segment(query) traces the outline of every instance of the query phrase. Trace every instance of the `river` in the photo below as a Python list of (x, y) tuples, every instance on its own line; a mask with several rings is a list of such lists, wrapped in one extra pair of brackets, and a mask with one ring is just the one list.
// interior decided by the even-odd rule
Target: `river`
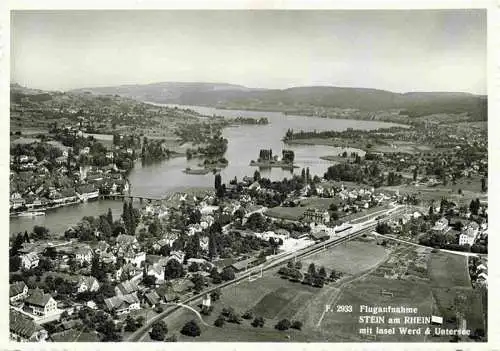
[[(226, 128), (223, 132), (224, 137), (228, 139), (228, 149), (225, 156), (230, 165), (221, 172), (223, 182), (228, 182), (236, 176), (240, 180), (244, 175), (252, 176), (257, 168), (249, 166), (250, 161), (258, 159), (259, 149), (272, 149), (274, 154), (280, 155), (283, 148), (292, 149), (295, 154), (295, 161), (299, 167), (310, 167), (310, 174), (322, 176), (331, 162), (319, 159), (320, 156), (337, 154), (345, 150), (349, 152), (359, 150), (337, 148), (326, 146), (313, 146), (301, 145), (285, 146), (281, 140), (288, 129), (309, 131), (316, 130), (344, 130), (348, 128), (369, 130), (397, 126), (397, 124), (383, 122), (334, 119), (288, 115), (276, 112), (224, 110), (206, 107), (176, 105), (180, 108), (189, 108), (208, 116), (217, 115), (227, 117), (268, 117), (269, 125), (246, 125)], [(187, 161), (183, 156), (143, 167), (139, 161), (129, 175), (132, 195), (159, 197), (190, 187), (213, 187), (214, 177), (211, 173), (206, 175), (186, 175), (181, 171), (187, 167), (196, 168), (198, 160)], [(84, 216), (96, 216), (104, 213), (111, 207), (115, 216), (121, 215), (122, 202), (107, 200), (76, 205), (47, 212), (46, 216), (17, 218), (10, 218), (10, 234), (26, 230), (31, 231), (34, 225), (42, 225), (55, 233), (62, 233), (69, 226), (76, 223)], [(262, 176), (276, 181), (291, 176), (291, 172), (276, 168), (259, 171)], [(300, 173), (300, 168), (293, 171)]]

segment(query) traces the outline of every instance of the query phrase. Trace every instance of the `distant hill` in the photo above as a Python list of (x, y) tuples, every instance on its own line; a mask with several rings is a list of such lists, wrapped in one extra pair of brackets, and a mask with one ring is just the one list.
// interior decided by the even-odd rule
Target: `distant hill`
[(350, 88), (323, 86), (297, 87), (285, 89), (255, 89), (237, 85), (222, 83), (191, 83), (165, 82), (152, 84), (136, 85), (128, 85), (79, 89), (74, 92), (91, 92), (95, 94), (116, 94), (143, 101), (192, 105), (200, 105), (227, 108), (282, 110), (317, 107), (330, 108), (351, 108), (363, 111), (379, 111), (393, 109), (400, 109), (409, 115), (415, 117), (436, 113), (469, 113), (475, 120), (486, 120), (487, 97), (466, 93), (444, 92), (414, 92), (401, 94), (383, 90), (359, 88)]
[(223, 83), (201, 83), (164, 82), (139, 85), (127, 85), (104, 87), (85, 88), (72, 90), (72, 92), (91, 92), (95, 94), (109, 94), (114, 95), (116, 94), (144, 101), (160, 103), (181, 103), (183, 96), (198, 95), (202, 95), (208, 93), (216, 93), (220, 94), (224, 92), (244, 92), (252, 90), (243, 86)]

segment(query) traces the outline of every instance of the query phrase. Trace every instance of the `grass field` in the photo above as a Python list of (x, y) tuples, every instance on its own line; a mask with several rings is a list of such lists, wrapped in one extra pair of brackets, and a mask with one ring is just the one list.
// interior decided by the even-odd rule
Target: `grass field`
[(307, 258), (302, 261), (304, 267), (306, 270), (310, 263), (314, 263), (316, 267), (324, 266), (328, 273), (331, 269), (349, 274), (355, 274), (365, 270), (384, 260), (386, 257), (386, 251), (383, 246), (378, 245), (374, 242), (363, 242), (354, 240), (347, 243), (347, 244), (337, 246), (327, 251), (316, 254)]
[(386, 141), (391, 143), (395, 146), (393, 147), (385, 145), (374, 145), (372, 151), (378, 152), (389, 153), (399, 152), (404, 153), (410, 153), (410, 154), (414, 153), (425, 152), (429, 151), (433, 149), (431, 146), (409, 142), (403, 141), (396, 141), (398, 140), (392, 141), (388, 140)]
[(435, 287), (449, 288), (454, 287), (471, 287), (470, 279), (468, 274), (467, 265), (467, 259), (465, 256), (449, 254), (440, 252), (440, 253), (431, 254), (429, 268), (429, 272), (431, 280), (431, 284)]
[[(434, 187), (420, 186), (407, 185), (387, 187), (381, 187), (380, 190), (389, 190), (394, 191), (399, 190), (400, 194), (416, 194), (424, 203), (428, 203), (432, 200), (445, 198), (458, 204), (459, 205), (469, 205), (471, 200), (478, 198), (482, 201), (487, 201), (487, 193), (482, 193), (476, 189), (480, 184), (480, 180), (473, 181), (469, 184), (465, 179), (462, 183), (457, 182), (457, 185), (448, 184), (447, 187), (439, 186)], [(462, 195), (458, 194), (458, 189), (462, 189)]]
[(431, 254), (429, 265), (429, 273), (431, 280), (432, 291), (435, 304), (434, 309), (434, 313), (441, 315), (445, 321), (445, 325), (451, 328), (456, 328), (456, 322), (457, 312), (461, 314), (467, 322), (467, 328), (474, 330), (477, 329), (484, 329), (483, 312), (485, 307), (483, 307), (481, 292), (473, 289), (472, 288), (466, 265), (467, 262), (464, 256), (441, 253)]
[[(359, 323), (358, 319), (360, 315), (369, 315), (369, 313), (360, 313), (360, 305), (375, 306), (393, 306), (397, 307), (401, 306), (414, 308), (418, 308), (418, 315), (430, 315), (432, 303), (430, 287), (423, 283), (417, 283), (410, 281), (385, 279), (385, 278), (369, 276), (365, 279), (354, 282), (345, 287), (336, 301), (335, 305), (349, 305), (353, 307), (353, 313), (345, 313), (334, 311), (326, 312), (322, 320), (320, 325), (316, 324), (316, 328), (321, 329), (325, 335), (330, 335), (331, 338), (340, 335), (350, 336), (355, 335), (359, 335), (359, 329), (369, 325)], [(389, 335), (385, 336), (377, 336), (377, 341), (389, 342), (396, 341), (423, 341), (423, 336), (414, 336)], [(382, 328), (388, 328), (392, 326), (388, 322), (388, 318), (401, 317), (401, 314), (389, 313), (379, 314), (385, 317), (385, 323), (378, 326)], [(393, 296), (386, 296), (381, 294), (382, 289), (392, 292)], [(403, 325), (407, 327), (412, 327), (412, 325)]]
[(303, 215), (306, 209), (306, 207), (283, 207), (279, 206), (277, 207), (271, 208), (266, 211), (265, 210), (265, 215), (271, 217), (275, 218), (288, 220), (295, 221), (299, 220)]
[[(241, 341), (354, 342), (366, 341), (391, 342), (420, 342), (430, 338), (423, 335), (380, 335), (375, 339), (365, 339), (358, 330), (369, 325), (359, 322), (359, 315), (371, 315), (360, 311), (360, 305), (377, 306), (409, 307), (418, 309), (417, 316), (441, 315), (447, 320), (456, 314), (455, 308), (457, 295), (465, 298), (462, 310), (467, 321), (467, 327), (472, 329), (483, 328), (483, 307), (480, 293), (467, 286), (468, 282), (466, 267), (462, 256), (441, 253), (435, 254), (406, 245), (393, 246), (387, 249), (372, 242), (353, 241), (346, 246), (341, 245), (322, 253), (317, 254), (303, 261), (303, 271), (310, 262), (348, 273), (345, 277), (337, 282), (328, 284), (320, 289), (282, 279), (276, 273), (278, 268), (265, 272), (263, 277), (252, 282), (244, 281), (236, 285), (223, 289), (221, 300), (217, 302), (211, 315), (203, 318), (210, 326), (202, 326), (202, 336), (197, 338), (179, 337), (179, 341)], [(250, 320), (242, 320), (240, 325), (227, 323), (221, 328), (214, 327), (213, 323), (224, 307), (232, 307), (239, 315), (249, 310), (256, 316), (265, 317), (265, 327), (253, 328)], [(180, 311), (166, 320), (170, 330), (177, 333), (187, 321), (196, 318), (192, 311)], [(274, 329), (274, 325), (283, 318), (301, 321), (303, 325), (302, 331), (290, 330), (281, 332)], [(378, 327), (420, 327), (424, 329), (427, 325), (398, 324), (390, 326), (388, 318), (401, 317), (409, 314), (386, 313), (377, 315), (385, 316), (385, 322)], [(397, 280), (374, 274), (385, 266), (398, 269), (403, 268), (403, 272)], [(419, 265), (424, 264), (428, 269), (428, 273), (417, 277), (404, 267), (407, 262)], [(336, 305), (352, 305), (352, 312), (337, 312)], [(427, 341), (448, 342), (450, 337), (435, 337)], [(325, 305), (331, 305), (331, 310), (326, 312)], [(394, 296), (389, 296), (382, 291), (390, 292)], [(452, 325), (444, 325), (448, 327), (457, 327)]]

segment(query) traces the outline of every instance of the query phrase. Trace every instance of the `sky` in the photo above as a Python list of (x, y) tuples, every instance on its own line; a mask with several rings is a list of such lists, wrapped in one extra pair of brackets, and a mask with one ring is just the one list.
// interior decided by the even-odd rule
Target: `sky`
[(467, 10), (252, 10), (234, 11), (226, 10), (172, 10), (16, 11), (11, 12), (11, 81), (32, 88), (51, 90), (67, 90), (75, 88), (174, 81), (179, 82), (212, 82), (240, 84), (248, 87), (281, 89), (290, 87), (319, 85), (383, 89), (395, 92), (428, 91), (455, 91), (486, 94), (487, 66), (486, 10)]

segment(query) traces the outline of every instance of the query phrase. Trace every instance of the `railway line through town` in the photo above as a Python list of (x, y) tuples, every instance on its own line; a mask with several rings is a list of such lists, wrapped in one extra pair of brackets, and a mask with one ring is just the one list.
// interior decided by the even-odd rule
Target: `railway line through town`
[(132, 342), (141, 341), (146, 335), (154, 323), (164, 319), (177, 310), (183, 305), (187, 305), (200, 300), (203, 296), (212, 292), (238, 283), (254, 274), (269, 270), (281, 264), (294, 260), (302, 259), (323, 251), (327, 249), (350, 241), (364, 234), (370, 233), (376, 227), (378, 223), (388, 221), (405, 209), (398, 207), (387, 211), (387, 216), (378, 221), (372, 220), (366, 222), (360, 225), (358, 229), (340, 237), (335, 237), (322, 242), (317, 243), (310, 246), (283, 256), (272, 258), (264, 263), (247, 270), (233, 280), (215, 286), (191, 297), (186, 298), (177, 305), (164, 311), (151, 319), (142, 327), (128, 337), (127, 341)]

